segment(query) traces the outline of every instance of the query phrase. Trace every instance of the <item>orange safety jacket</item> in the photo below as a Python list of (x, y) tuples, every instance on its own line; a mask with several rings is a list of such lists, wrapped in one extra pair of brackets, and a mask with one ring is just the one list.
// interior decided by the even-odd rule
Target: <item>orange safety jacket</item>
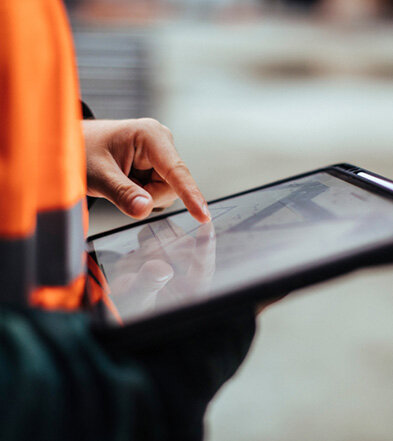
[(87, 211), (85, 206), (86, 186), (85, 154), (80, 122), (81, 114), (74, 50), (64, 8), (60, 0), (8, 0), (0, 2), (0, 301), (15, 304), (28, 304), (49, 309), (75, 309), (81, 305), (86, 283), (84, 236), (87, 231)]

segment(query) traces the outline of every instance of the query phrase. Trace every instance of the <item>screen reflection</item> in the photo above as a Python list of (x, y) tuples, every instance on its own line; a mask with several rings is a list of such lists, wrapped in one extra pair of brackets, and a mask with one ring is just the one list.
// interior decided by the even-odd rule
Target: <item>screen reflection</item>
[(111, 266), (110, 284), (112, 300), (123, 317), (130, 314), (135, 315), (143, 314), (155, 309), (162, 302), (181, 303), (194, 297), (209, 292), (210, 285), (215, 271), (216, 251), (216, 239), (214, 227), (212, 223), (202, 225), (191, 235), (186, 233), (182, 228), (168, 218), (155, 229), (148, 225), (144, 226), (137, 235), (138, 246), (124, 256), (111, 253), (99, 257)]
[(349, 255), (356, 255), (360, 252), (392, 241), (393, 206), (391, 201), (326, 173), (311, 175), (209, 204), (213, 223), (199, 225), (186, 211), (115, 232), (93, 240), (90, 245), (94, 251), (99, 265), (105, 274), (110, 288), (110, 299), (117, 308), (121, 317), (127, 322), (162, 313), (236, 291), (240, 293), (247, 292), (248, 288), (267, 281), (301, 273), (306, 268), (313, 268)]

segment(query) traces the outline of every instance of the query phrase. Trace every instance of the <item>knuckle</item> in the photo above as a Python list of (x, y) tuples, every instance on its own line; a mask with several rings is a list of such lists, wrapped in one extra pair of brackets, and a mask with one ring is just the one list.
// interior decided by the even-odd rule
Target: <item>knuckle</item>
[(139, 136), (144, 136), (142, 137), (149, 136), (154, 136), (159, 137), (164, 139), (168, 139), (171, 144), (174, 145), (174, 138), (172, 133), (170, 129), (166, 126), (162, 124), (157, 120), (152, 118), (141, 118), (137, 121), (139, 121), (139, 131), (138, 129)]
[(173, 135), (171, 131), (167, 126), (163, 125), (162, 124), (162, 128), (164, 132), (169, 138), (169, 139), (173, 141)]
[(146, 117), (144, 118), (139, 119), (140, 123), (145, 126), (151, 129), (152, 128), (157, 128), (161, 126), (161, 125), (157, 120), (153, 118)]
[(151, 129), (154, 129), (159, 130), (169, 136), (172, 136), (172, 133), (170, 129), (166, 126), (162, 124), (157, 120), (153, 118), (147, 117), (145, 118), (141, 118), (139, 121), (145, 126)]

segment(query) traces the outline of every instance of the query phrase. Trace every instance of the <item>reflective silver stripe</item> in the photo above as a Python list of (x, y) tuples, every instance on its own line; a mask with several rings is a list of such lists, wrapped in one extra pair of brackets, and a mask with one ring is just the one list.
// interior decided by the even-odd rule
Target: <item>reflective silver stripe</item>
[(82, 219), (82, 202), (80, 202), (70, 209), (45, 212), (39, 213), (37, 218), (36, 241), (36, 264), (37, 286), (59, 286), (68, 284), (73, 279), (80, 274), (83, 268), (83, 262), (82, 257), (84, 249), (84, 241)]
[(0, 239), (0, 302), (5, 302), (20, 305), (27, 305), (28, 296), (34, 285), (34, 253), (34, 238), (30, 237), (25, 239), (12, 240)]
[(82, 218), (82, 201), (67, 210), (57, 210), (38, 213), (36, 230), (33, 236), (24, 239), (14, 240), (0, 239), (0, 300), (26, 304), (29, 293), (35, 288), (42, 286), (65, 286), (84, 271), (83, 255), (84, 251), (84, 240)]

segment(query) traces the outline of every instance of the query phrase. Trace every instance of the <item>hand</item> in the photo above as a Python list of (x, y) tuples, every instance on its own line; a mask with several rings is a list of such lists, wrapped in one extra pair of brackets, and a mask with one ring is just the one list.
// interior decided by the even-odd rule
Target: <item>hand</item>
[(108, 199), (127, 215), (140, 219), (147, 217), (151, 212), (153, 208), (170, 206), (176, 198), (180, 197), (193, 217), (204, 224), (210, 220), (210, 216), (206, 202), (185, 164), (180, 158), (175, 149), (171, 132), (164, 126), (155, 120), (147, 118), (128, 120), (108, 120), (82, 121), (86, 147), (87, 163), (87, 192), (89, 196), (104, 197)]

